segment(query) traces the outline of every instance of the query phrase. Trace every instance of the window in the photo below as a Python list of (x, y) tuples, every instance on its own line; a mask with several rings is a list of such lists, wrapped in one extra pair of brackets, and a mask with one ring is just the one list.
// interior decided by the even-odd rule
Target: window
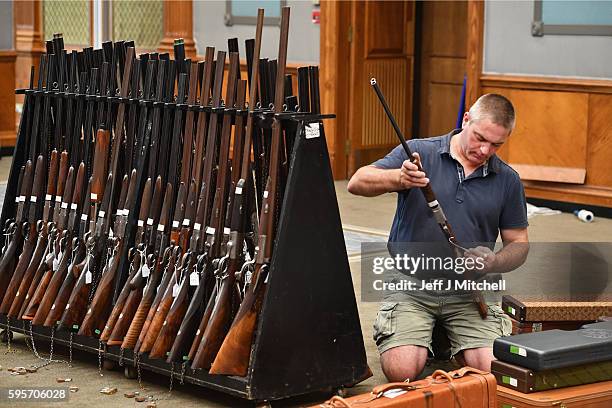
[(242, 25), (255, 25), (258, 8), (262, 8), (265, 10), (264, 17), (264, 25), (280, 25), (281, 10), (286, 4), (286, 0), (262, 0), (258, 1), (246, 0), (226, 0), (226, 4), (225, 25), (230, 26), (235, 24)]
[(541, 36), (550, 34), (559, 35), (581, 35), (608, 36), (612, 35), (612, 1), (569, 1), (547, 0), (536, 0), (534, 3), (534, 20), (532, 23), (532, 36)]

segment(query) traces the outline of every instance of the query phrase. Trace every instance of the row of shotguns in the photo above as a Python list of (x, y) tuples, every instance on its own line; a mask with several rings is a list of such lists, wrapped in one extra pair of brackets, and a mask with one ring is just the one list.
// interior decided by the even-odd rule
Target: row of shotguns
[(139, 356), (182, 363), (217, 374), (246, 375), (264, 298), (291, 151), (298, 122), (285, 119), (319, 112), (318, 72), (315, 66), (298, 69), (299, 96), (292, 96), (291, 77), (285, 74), (290, 10), (283, 7), (278, 60), (260, 59), (264, 10), (258, 12), (255, 40), (246, 40), (248, 81), (241, 78), (237, 39), (230, 40), (226, 83), (223, 87), (226, 53), (207, 46), (203, 63), (185, 59), (183, 42), (175, 41), (175, 59), (154, 53), (135, 55), (133, 42), (104, 43), (102, 49), (65, 52), (61, 34), (47, 43), (47, 52), (41, 59), (37, 87), (32, 82), (26, 93), (18, 137), (28, 152), (19, 168), (14, 213), (5, 225), (5, 241), (0, 262), (0, 314), (39, 325), (97, 338), (108, 346), (118, 346)]

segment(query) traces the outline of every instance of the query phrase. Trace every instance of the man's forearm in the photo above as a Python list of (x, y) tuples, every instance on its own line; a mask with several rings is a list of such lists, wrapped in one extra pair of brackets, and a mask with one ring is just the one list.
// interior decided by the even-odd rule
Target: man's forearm
[(348, 187), (348, 191), (353, 194), (369, 197), (375, 196), (390, 192), (398, 191), (402, 188), (399, 181), (400, 177), (400, 169), (380, 169), (373, 166), (367, 166), (359, 169), (353, 176), (349, 182)]
[(495, 264), (493, 269), (488, 273), (504, 273), (512, 271), (521, 266), (526, 260), (529, 250), (529, 242), (513, 242), (505, 245), (500, 251), (495, 254)]

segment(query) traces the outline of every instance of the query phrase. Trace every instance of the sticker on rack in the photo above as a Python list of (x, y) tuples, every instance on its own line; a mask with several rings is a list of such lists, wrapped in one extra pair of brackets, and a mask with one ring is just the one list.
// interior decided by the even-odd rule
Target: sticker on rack
[(317, 122), (312, 122), (314, 123), (310, 123), (305, 126), (305, 135), (306, 139), (309, 139), (316, 138), (320, 137), (320, 130), (319, 123)]

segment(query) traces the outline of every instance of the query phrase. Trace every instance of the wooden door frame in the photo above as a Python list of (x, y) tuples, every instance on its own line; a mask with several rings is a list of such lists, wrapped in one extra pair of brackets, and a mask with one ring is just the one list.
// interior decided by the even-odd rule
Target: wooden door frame
[(351, 13), (352, 3), (344, 1), (324, 0), (320, 3), (321, 11), (320, 44), (320, 89), (322, 113), (334, 113), (338, 116), (333, 120), (326, 121), (325, 130), (334, 179), (347, 179), (348, 135), (349, 93), (349, 68), (351, 35), (350, 31)]

